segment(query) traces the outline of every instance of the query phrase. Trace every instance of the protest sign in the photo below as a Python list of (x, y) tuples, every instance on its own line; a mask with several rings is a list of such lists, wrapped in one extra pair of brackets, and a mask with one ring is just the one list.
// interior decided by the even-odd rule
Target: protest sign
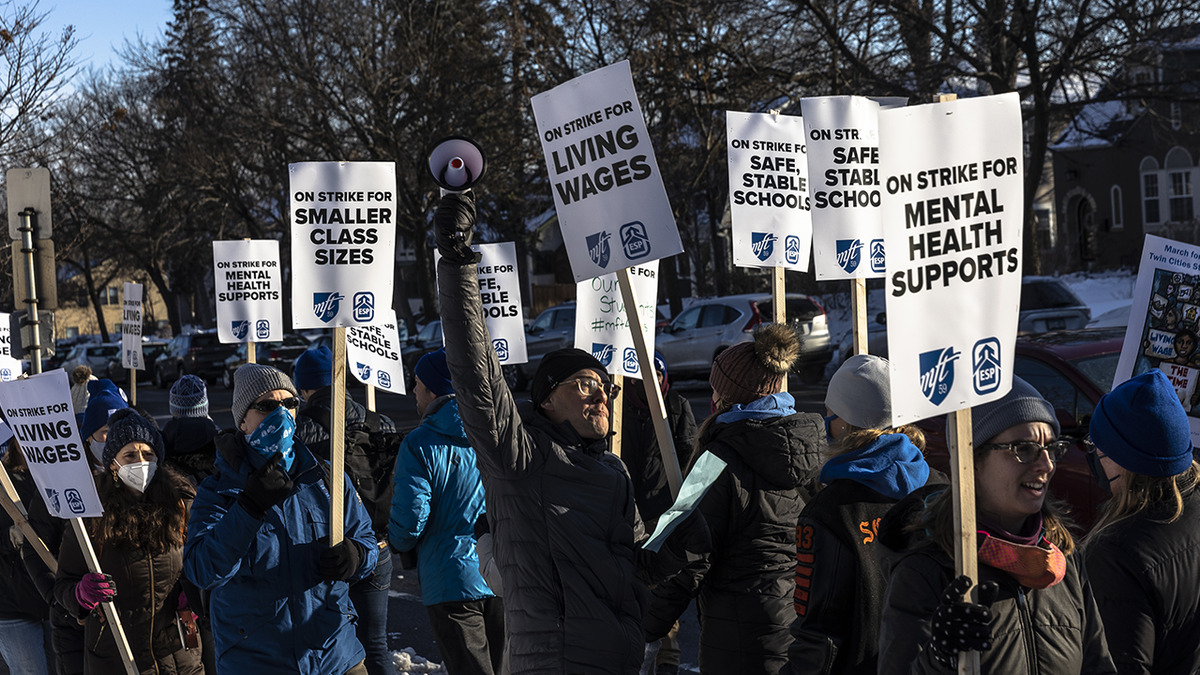
[(10, 313), (0, 313), (0, 383), (16, 379), (23, 371), (23, 362), (12, 357), (11, 352), (11, 342)]
[(395, 165), (390, 162), (308, 162), (289, 165), (292, 221), (292, 321), (294, 329), (355, 326), (375, 323), (377, 311), (392, 306), (395, 235), (396, 228)]
[(620, 269), (679, 254), (683, 249), (635, 91), (627, 60), (588, 73), (531, 98), (549, 174), (554, 200), (570, 264), (577, 283)]
[(279, 242), (274, 240), (213, 241), (213, 250), (217, 324), (217, 333), (221, 343), (265, 342), (282, 340), (283, 335), (282, 312), (282, 284), (279, 261)]
[(883, 111), (879, 113), (880, 154), (885, 160), (882, 211), (888, 256), (886, 290), (889, 359), (892, 369), (893, 423), (897, 425), (974, 406), (1003, 397), (1011, 387), (1021, 282), (1023, 178), (1023, 140), (1019, 99), (1014, 93)]
[[(604, 365), (609, 373), (641, 379), (641, 368), (624, 301), (616, 274), (602, 276), (577, 284), (575, 335), (575, 347), (592, 354)], [(637, 312), (641, 319), (643, 331), (649, 354), (653, 352), (654, 329), (658, 291), (658, 262), (654, 261), (645, 265), (638, 265), (628, 269), (638, 303)]]
[(378, 312), (380, 323), (368, 325), (348, 327), (346, 337), (346, 351), (347, 365), (355, 377), (362, 383), (396, 394), (405, 394), (404, 366), (401, 356), (402, 343), (399, 339), (395, 311), (390, 308)]
[(95, 487), (94, 480), (85, 455), (86, 451), (78, 433), (72, 408), (67, 373), (63, 370), (58, 369), (22, 380), (0, 383), (0, 404), (25, 457), (29, 470), (51, 515), (63, 518), (92, 517), (101, 515), (103, 511)]
[[(499, 363), (503, 365), (526, 363), (527, 357), (520, 285), (515, 244), (511, 242), (472, 245), (472, 250), (481, 254), (481, 259), (477, 266), (479, 287), (485, 320)], [(441, 258), (440, 253), (435, 251), (435, 264)]]
[(1193, 443), (1200, 443), (1200, 390), (1197, 386), (1200, 372), (1200, 247), (1151, 235), (1146, 235), (1137, 279), (1133, 294), (1126, 337), (1114, 375), (1113, 387), (1126, 380), (1155, 368), (1160, 369), (1172, 383), (1188, 416)]
[(812, 233), (808, 187), (808, 164), (805, 153), (803, 120), (794, 116), (748, 113), (727, 111), (728, 152), (734, 265), (748, 267), (780, 267), (807, 272)]
[(143, 285), (125, 282), (123, 289), (122, 340), (122, 367), (127, 369), (144, 370), (145, 366), (142, 350), (142, 330), (143, 326), (142, 309)]

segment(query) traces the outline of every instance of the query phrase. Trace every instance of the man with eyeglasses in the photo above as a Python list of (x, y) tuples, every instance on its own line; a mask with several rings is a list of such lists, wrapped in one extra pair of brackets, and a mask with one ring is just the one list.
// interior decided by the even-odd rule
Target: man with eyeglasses
[(503, 583), (511, 670), (515, 673), (637, 674), (645, 653), (642, 620), (650, 599), (646, 585), (681, 570), (688, 553), (706, 552), (710, 547), (707, 528), (699, 514), (684, 522), (656, 555), (638, 546), (646, 536), (635, 505), (633, 487), (623, 462), (608, 450), (610, 407), (620, 389), (612, 384), (603, 364), (582, 349), (564, 349), (545, 354), (531, 383), (531, 402), (518, 404), (506, 385), (485, 321), (478, 282), (477, 255), (469, 248), (475, 221), (474, 196), (469, 193), (444, 195), (434, 218), (438, 247), (442, 257), (438, 264), (440, 307), (447, 359), (468, 441), (475, 450), (484, 485), (488, 518)]
[(236, 371), (231, 413), (238, 427), (217, 435), (217, 474), (203, 481), (193, 502), (184, 553), (184, 571), (195, 584), (211, 591), (210, 609), (219, 673), (293, 673), (365, 675), (365, 651), (355, 635), (355, 611), (350, 600), (348, 583), (365, 577), (376, 565), (378, 551), (369, 516), (350, 481), (344, 482), (344, 540), (335, 546), (329, 545), (331, 507), (327, 481), (328, 469), (295, 436), (295, 415), (300, 402), (296, 388), (285, 374), (269, 366), (246, 364)]

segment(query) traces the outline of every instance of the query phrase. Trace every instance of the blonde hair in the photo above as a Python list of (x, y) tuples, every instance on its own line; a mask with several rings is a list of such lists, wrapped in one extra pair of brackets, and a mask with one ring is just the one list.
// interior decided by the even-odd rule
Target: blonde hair
[(905, 434), (915, 447), (924, 452), (926, 443), (923, 431), (915, 425), (905, 425), (884, 429), (863, 429), (847, 424), (847, 431), (843, 435), (827, 448), (822, 457), (823, 462), (868, 446), (882, 436), (892, 434)]
[(1102, 508), (1101, 515), (1087, 539), (1087, 544), (1097, 540), (1114, 524), (1148, 510), (1160, 518), (1151, 518), (1151, 522), (1167, 524), (1176, 521), (1184, 512), (1184, 497), (1193, 491), (1200, 480), (1200, 462), (1194, 461), (1186, 470), (1174, 476), (1154, 477), (1125, 470), (1125, 489), (1107, 502)]

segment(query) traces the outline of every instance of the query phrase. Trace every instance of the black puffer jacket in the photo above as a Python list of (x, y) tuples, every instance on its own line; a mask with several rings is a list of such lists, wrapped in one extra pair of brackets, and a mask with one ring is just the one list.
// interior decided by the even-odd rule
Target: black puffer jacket
[(1172, 514), (1152, 510), (1133, 516), (1104, 529), (1085, 548), (1085, 559), (1114, 661), (1121, 674), (1188, 675), (1200, 672), (1200, 489), (1194, 489), (1185, 498), (1184, 513), (1172, 523), (1161, 522)]
[[(630, 380), (624, 392), (621, 444), (621, 458), (627, 467), (634, 485), (637, 507), (649, 530), (653, 530), (655, 522), (673, 503), (668, 484), (664, 462), (642, 384), (640, 380)], [(668, 427), (671, 431), (680, 469), (686, 477), (695, 452), (696, 422), (689, 402), (676, 391), (668, 388), (664, 395)]]
[(784, 417), (716, 423), (703, 432), (699, 446), (727, 462), (727, 467), (706, 493), (699, 507), (707, 521), (713, 544), (713, 552), (654, 589), (654, 603), (645, 624), (648, 639), (664, 636), (696, 595), (702, 620), (699, 660), (701, 673), (778, 673), (787, 661), (787, 651), (792, 639), (788, 629), (796, 615), (793, 606), (796, 560), (795, 527), (804, 504), (797, 490), (803, 478), (817, 466), (826, 443), (822, 416), (810, 413), (796, 413)]
[[(21, 549), (13, 543), (9, 533), (14, 524), (7, 511), (0, 509), (0, 619), (39, 622), (49, 618), (49, 606), (47, 600), (38, 591), (22, 559)], [(34, 500), (40, 500), (36, 485), (26, 470), (10, 471), (10, 476), (22, 503), (28, 507)]]

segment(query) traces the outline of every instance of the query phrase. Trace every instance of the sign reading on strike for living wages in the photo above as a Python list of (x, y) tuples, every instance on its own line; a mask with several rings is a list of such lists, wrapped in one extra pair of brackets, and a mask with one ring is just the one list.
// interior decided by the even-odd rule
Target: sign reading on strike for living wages
[(884, 159), (882, 212), (888, 256), (885, 288), (894, 421), (897, 425), (978, 405), (1004, 396), (1011, 386), (1021, 282), (1023, 178), (1023, 141), (1019, 100), (1014, 93), (881, 111), (879, 115), (880, 154)]
[[(482, 255), (477, 267), (480, 292), (485, 320), (499, 364), (506, 365), (528, 362), (527, 355), (515, 244), (511, 242), (472, 245), (472, 250)], [(441, 256), (435, 250), (435, 267)]]
[(217, 323), (219, 340), (223, 343), (265, 342), (283, 340), (282, 314), (282, 284), (279, 261), (279, 242), (274, 240), (253, 241), (213, 241), (213, 249)]
[(123, 289), (122, 342), (122, 367), (128, 369), (144, 370), (145, 366), (142, 347), (143, 312), (142, 308), (143, 288), (141, 284), (125, 282)]
[(11, 339), (8, 313), (0, 313), (0, 381), (10, 381), (16, 379), (23, 371), (24, 363), (11, 357)]
[(396, 225), (395, 166), (390, 162), (308, 162), (289, 165), (292, 221), (292, 321), (295, 329), (362, 325), (376, 323), (376, 312), (392, 306), (394, 254)]
[(559, 222), (576, 282), (683, 252), (682, 246), (635, 91), (627, 60), (588, 73), (531, 98), (547, 166)]
[(812, 232), (808, 188), (808, 164), (805, 154), (803, 122), (800, 117), (727, 111), (727, 126), (734, 265), (748, 267), (781, 267), (802, 271), (808, 270)]
[[(616, 274), (610, 274), (591, 279), (577, 284), (575, 336), (575, 347), (590, 353), (602, 363), (610, 374), (641, 378), (641, 370), (622, 294)], [(628, 270), (639, 306), (637, 310), (641, 320), (647, 348), (652, 352), (654, 348), (654, 331), (658, 290), (658, 261), (635, 266)]]
[(348, 328), (346, 332), (346, 350), (347, 364), (356, 379), (365, 384), (396, 394), (405, 394), (404, 366), (401, 356), (402, 343), (399, 339), (396, 313), (390, 307), (378, 312), (379, 323)]
[(1172, 383), (1188, 416), (1193, 443), (1200, 443), (1200, 368), (1200, 247), (1151, 235), (1146, 235), (1137, 281), (1133, 293), (1129, 321), (1124, 344), (1114, 375), (1113, 386), (1155, 368), (1160, 369)]
[(25, 379), (0, 383), (0, 405), (27, 461), (29, 470), (50, 513), (58, 518), (93, 517), (103, 513), (91, 472), (84, 454), (85, 450), (77, 431), (66, 372), (61, 368)]
[(803, 98), (801, 104), (808, 151), (807, 155), (811, 181), (814, 270), (818, 279), (880, 278), (885, 272), (885, 246), (881, 214), (883, 191), (880, 179), (880, 147), (878, 127), (879, 104), (867, 98), (855, 96)]

